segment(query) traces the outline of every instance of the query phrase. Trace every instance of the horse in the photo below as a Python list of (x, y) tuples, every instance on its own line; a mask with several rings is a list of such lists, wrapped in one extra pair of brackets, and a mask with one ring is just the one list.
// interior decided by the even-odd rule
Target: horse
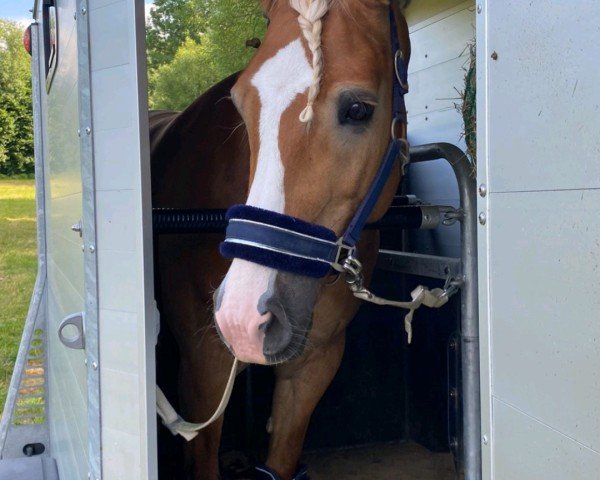
[[(153, 206), (171, 208), (228, 208), (236, 203), (309, 224), (323, 226), (339, 236), (344, 232), (372, 184), (393, 134), (406, 138), (405, 110), (393, 119), (392, 110), (396, 62), (392, 44), (399, 44), (399, 54), (407, 66), (410, 55), (408, 28), (399, 5), (385, 0), (262, 0), (262, 7), (269, 23), (264, 39), (246, 68), (214, 86), (182, 112), (152, 112), (150, 118)], [(335, 270), (321, 278), (264, 264), (224, 247), (222, 234), (160, 236), (156, 243), (161, 318), (175, 336), (180, 356), (178, 393), (182, 416), (191, 421), (207, 420), (220, 402), (234, 357), (244, 364), (274, 365), (276, 381), (271, 412), (269, 451), (264, 465), (257, 468), (258, 478), (285, 480), (307, 478), (298, 464), (311, 414), (335, 375), (344, 351), (346, 327), (361, 305)], [(219, 477), (218, 454), (223, 416), (186, 445), (184, 462), (187, 478), (213, 480)], [(401, 177), (401, 166), (395, 162), (369, 217), (372, 222), (382, 217), (390, 205)], [(374, 268), (379, 242), (377, 231), (364, 231), (356, 248), (368, 282)]]

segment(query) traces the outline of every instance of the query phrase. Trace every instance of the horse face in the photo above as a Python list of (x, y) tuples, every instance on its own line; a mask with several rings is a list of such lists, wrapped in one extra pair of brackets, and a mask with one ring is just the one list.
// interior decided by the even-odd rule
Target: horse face
[[(259, 50), (232, 90), (232, 98), (246, 124), (251, 151), (249, 205), (297, 217), (330, 228), (340, 235), (348, 224), (366, 193), (383, 157), (390, 138), (391, 98), (393, 71), (388, 18), (389, 3), (379, 0), (349, 0), (325, 3), (328, 11), (322, 19), (322, 34), (316, 38), (313, 33), (320, 31), (318, 22), (299, 21), (299, 12), (289, 4), (302, 4), (302, 0), (268, 2), (269, 29)], [(271, 269), (236, 258), (215, 296), (215, 321), (223, 339), (241, 361), (268, 364), (285, 361), (301, 353), (312, 324), (312, 312), (317, 300), (320, 281)], [(374, 217), (383, 215), (393, 196), (399, 177), (399, 169), (392, 176), (374, 212)], [(312, 104), (310, 121), (306, 121), (307, 103)]]

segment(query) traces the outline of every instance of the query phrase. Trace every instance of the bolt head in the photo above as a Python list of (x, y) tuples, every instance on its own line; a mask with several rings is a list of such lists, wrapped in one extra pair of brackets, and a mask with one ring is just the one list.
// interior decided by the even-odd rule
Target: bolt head
[(493, 51), (491, 55), (492, 60), (496, 60), (498, 59), (498, 55), (496, 51)]
[(88, 135), (92, 134), (91, 133), (91, 129), (90, 127), (86, 127), (85, 129), (85, 133)]
[(96, 370), (98, 369), (98, 365), (97, 362), (92, 362), (92, 367), (95, 371)]
[(479, 222), (481, 225), (485, 225), (487, 222), (487, 217), (485, 213), (483, 212), (481, 212), (478, 217), (479, 221)]
[(87, 12), (87, 9), (84, 7), (81, 8), (81, 12), (84, 16)]
[(479, 4), (477, 6), (477, 13), (480, 14), (481, 14), (482, 10), (482, 6), (483, 5)]
[(489, 444), (489, 440), (487, 436), (488, 435), (483, 435), (482, 440), (482, 441), (484, 445), (488, 445)]
[(487, 193), (487, 187), (485, 184), (481, 184), (478, 188), (479, 195), (482, 197), (486, 197)]
[(96, 252), (95, 251), (95, 245), (90, 245), (89, 247), (89, 251), (92, 253)]

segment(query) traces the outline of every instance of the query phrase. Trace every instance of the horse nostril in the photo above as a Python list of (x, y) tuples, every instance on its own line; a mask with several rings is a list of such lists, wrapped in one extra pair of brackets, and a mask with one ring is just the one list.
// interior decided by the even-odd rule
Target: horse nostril
[(270, 318), (259, 326), (259, 330), (265, 333), (263, 348), (263, 354), (266, 356), (276, 355), (284, 351), (290, 344), (293, 336), (292, 327), (287, 321), (283, 320), (272, 312), (271, 313)]

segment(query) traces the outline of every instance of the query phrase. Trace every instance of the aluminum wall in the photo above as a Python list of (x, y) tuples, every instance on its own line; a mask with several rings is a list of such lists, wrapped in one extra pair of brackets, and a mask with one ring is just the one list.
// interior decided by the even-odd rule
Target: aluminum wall
[(482, 358), (484, 479), (579, 480), (600, 478), (600, 301), (597, 291), (599, 282), (600, 142), (597, 129), (600, 124), (600, 68), (598, 61), (600, 3), (593, 1), (564, 2), (545, 0), (535, 2), (482, 0), (477, 20), (478, 40), (478, 133), (479, 181), (488, 192), (478, 200), (482, 219), (479, 236), (481, 347)]
[[(74, 0), (60, 2), (57, 9), (58, 27), (58, 59), (55, 76), (50, 90), (42, 102), (45, 158), (48, 280), (48, 375), (49, 379), (48, 414), (50, 437), (50, 454), (56, 459), (61, 478), (87, 478), (88, 469), (87, 376), (84, 351), (66, 349), (60, 342), (57, 335), (59, 323), (67, 316), (84, 310), (84, 271), (81, 241), (76, 233), (71, 231), (71, 226), (82, 218), (82, 187), (80, 169), (78, 91), (77, 32), (73, 14), (77, 7)], [(43, 35), (39, 50), (43, 51)]]

